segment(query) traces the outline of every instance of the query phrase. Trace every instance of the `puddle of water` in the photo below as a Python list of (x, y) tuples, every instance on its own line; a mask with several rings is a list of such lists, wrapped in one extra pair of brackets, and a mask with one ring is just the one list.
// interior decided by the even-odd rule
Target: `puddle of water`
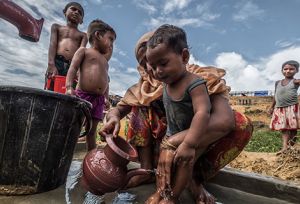
[(75, 188), (79, 181), (82, 175), (82, 162), (80, 161), (72, 161), (68, 174), (65, 187), (65, 195), (66, 203), (68, 204), (72, 204), (71, 199), (71, 194), (74, 188)]
[(125, 193), (121, 193), (117, 194), (117, 195), (113, 200), (112, 204), (134, 204), (136, 199), (136, 195), (134, 194), (129, 193), (127, 192), (123, 192)]
[(100, 196), (95, 195), (90, 192), (87, 192), (85, 195), (85, 200), (84, 198), (83, 204), (100, 204), (104, 203), (104, 195)]

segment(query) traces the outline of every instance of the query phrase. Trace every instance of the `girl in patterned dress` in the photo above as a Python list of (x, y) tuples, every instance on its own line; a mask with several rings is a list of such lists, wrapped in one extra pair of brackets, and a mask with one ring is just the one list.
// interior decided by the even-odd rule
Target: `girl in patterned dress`
[(299, 87), (300, 81), (299, 79), (294, 79), (294, 75), (298, 72), (299, 66), (299, 62), (292, 60), (285, 62), (282, 66), (282, 74), (284, 75), (284, 79), (275, 82), (275, 95), (269, 113), (272, 114), (272, 117), (270, 125), (270, 129), (280, 131), (282, 132), (282, 142), (283, 142), (281, 151), (278, 152), (278, 154), (281, 154), (291, 146), (295, 145), (296, 139), (297, 130), (300, 126), (299, 120), (300, 116), (298, 100), (297, 91)]

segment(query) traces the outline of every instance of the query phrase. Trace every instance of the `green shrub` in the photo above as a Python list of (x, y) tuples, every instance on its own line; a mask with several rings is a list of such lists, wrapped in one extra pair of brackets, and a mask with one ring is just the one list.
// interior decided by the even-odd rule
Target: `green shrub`
[(246, 151), (255, 152), (276, 152), (280, 150), (282, 146), (281, 137), (281, 132), (277, 131), (270, 131), (269, 129), (265, 128), (259, 129), (261, 128), (256, 128), (253, 133), (253, 135), (249, 142), (245, 148)]

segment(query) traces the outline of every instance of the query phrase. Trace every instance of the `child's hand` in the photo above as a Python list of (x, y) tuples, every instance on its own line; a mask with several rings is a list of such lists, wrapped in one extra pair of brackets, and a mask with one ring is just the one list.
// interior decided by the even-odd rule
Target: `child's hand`
[(99, 132), (99, 133), (102, 137), (106, 137), (109, 134), (113, 134), (114, 137), (117, 137), (120, 129), (120, 119), (117, 117), (110, 117), (109, 120), (106, 121)]
[(272, 107), (268, 109), (268, 114), (271, 115), (273, 114), (274, 108), (272, 108)]
[(195, 155), (196, 151), (195, 147), (191, 147), (193, 146), (187, 144), (184, 142), (182, 142), (178, 147), (176, 151), (175, 152), (174, 163), (178, 165), (188, 165), (192, 166), (194, 163)]
[(75, 91), (74, 91), (73, 87), (66, 87), (66, 91), (65, 94), (68, 95), (75, 95)]
[(53, 65), (48, 65), (47, 71), (46, 76), (47, 74), (47, 78), (53, 77), (58, 74), (58, 72), (57, 68)]

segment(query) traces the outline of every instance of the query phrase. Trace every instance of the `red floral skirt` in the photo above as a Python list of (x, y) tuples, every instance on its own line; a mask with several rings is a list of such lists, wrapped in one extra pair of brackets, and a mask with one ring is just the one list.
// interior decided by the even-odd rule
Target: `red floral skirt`
[(296, 130), (300, 128), (300, 117), (299, 104), (295, 104), (295, 105), (285, 107), (281, 107), (275, 108), (273, 112), (271, 121), (270, 125), (270, 129), (275, 130)]

